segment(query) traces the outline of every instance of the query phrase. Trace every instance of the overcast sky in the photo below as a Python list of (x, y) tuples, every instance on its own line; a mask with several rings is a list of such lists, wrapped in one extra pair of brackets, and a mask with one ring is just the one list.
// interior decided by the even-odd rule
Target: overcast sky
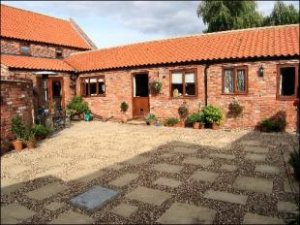
[[(29, 10), (64, 19), (73, 18), (89, 36), (99, 48), (108, 47), (131, 43), (191, 34), (201, 33), (204, 28), (203, 22), (198, 18), (196, 12), (199, 1), (143, 1), (104, 1), (100, 2), (94, 1), (8, 1), (2, 1), (3, 4), (9, 5)], [(257, 1), (258, 10), (264, 14), (269, 14), (273, 7), (275, 1)], [(299, 8), (298, 1), (287, 1), (288, 4), (292, 4)]]

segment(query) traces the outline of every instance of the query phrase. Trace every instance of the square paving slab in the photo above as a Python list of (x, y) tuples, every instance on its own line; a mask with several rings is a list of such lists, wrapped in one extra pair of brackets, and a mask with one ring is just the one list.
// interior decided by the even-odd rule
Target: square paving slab
[(128, 218), (138, 210), (138, 207), (136, 206), (131, 205), (123, 203), (122, 203), (116, 207), (112, 210), (112, 212), (123, 217)]
[(256, 165), (255, 170), (257, 172), (265, 173), (270, 174), (279, 174), (279, 168), (277, 167), (266, 165)]
[(80, 213), (70, 210), (62, 214), (57, 218), (51, 221), (50, 224), (92, 224), (94, 223), (93, 219), (88, 216), (85, 215)]
[(160, 172), (173, 173), (180, 173), (181, 169), (182, 171), (183, 166), (174, 165), (163, 163), (159, 164), (155, 164), (153, 168), (155, 168), (153, 169)]
[(74, 205), (78, 207), (82, 207), (88, 210), (93, 211), (100, 208), (101, 207), (108, 201), (113, 199), (114, 198), (118, 195), (118, 192), (111, 189), (109, 189), (99, 186), (94, 186), (94, 187), (83, 193), (71, 199), (70, 202)]
[(153, 183), (159, 185), (166, 186), (174, 188), (177, 188), (181, 183), (181, 182), (177, 180), (164, 177), (161, 177), (159, 178)]
[(134, 190), (126, 195), (126, 198), (139, 201), (150, 204), (159, 206), (165, 201), (171, 197), (171, 194), (167, 192), (162, 191), (139, 186)]
[(277, 205), (277, 208), (279, 212), (297, 213), (298, 212), (298, 208), (297, 204), (293, 203), (294, 202), (289, 202), (279, 201)]
[(124, 161), (124, 163), (132, 165), (135, 165), (133, 166), (145, 163), (151, 159), (143, 156), (134, 156), (134, 157), (126, 161)]
[(192, 154), (197, 153), (198, 150), (195, 148), (180, 147), (175, 147), (173, 151), (179, 153), (188, 154)]
[(235, 171), (237, 168), (235, 165), (225, 164), (223, 164), (220, 168), (220, 170), (223, 170), (231, 172)]
[(245, 205), (247, 200), (247, 196), (243, 195), (234, 194), (226, 192), (220, 191), (209, 190), (205, 192), (204, 197), (207, 198), (215, 200), (221, 201), (238, 204)]
[(214, 160), (212, 160), (208, 158), (201, 158), (191, 157), (187, 157), (187, 158), (183, 160), (183, 163), (195, 165), (199, 165), (203, 167), (207, 167), (211, 165), (213, 161)]
[(125, 186), (132, 182), (133, 180), (137, 179), (139, 175), (137, 174), (132, 173), (128, 173), (116, 179), (109, 183), (111, 185), (118, 186), (120, 187)]
[(49, 210), (54, 211), (65, 206), (66, 206), (66, 204), (62, 202), (53, 202), (49, 204), (44, 207)]
[(64, 191), (67, 187), (63, 185), (58, 182), (54, 182), (41, 187), (35, 190), (28, 192), (26, 195), (30, 198), (37, 200), (43, 200), (52, 196), (59, 193), (60, 192)]
[(245, 157), (245, 159), (249, 160), (258, 161), (265, 161), (266, 157), (266, 155), (261, 154), (247, 153)]
[(26, 208), (26, 207), (20, 205), (16, 203), (14, 203), (6, 206), (2, 206), (1, 209), (1, 224), (13, 224), (20, 223), (24, 220), (28, 218), (29, 218), (35, 214), (35, 212)]
[(199, 181), (211, 182), (211, 183), (215, 181), (215, 180), (219, 175), (220, 174), (206, 171), (197, 170), (190, 178), (194, 180)]
[(212, 157), (215, 157), (225, 159), (232, 160), (236, 157), (235, 156), (230, 154), (217, 153), (213, 153), (209, 155)]
[(257, 153), (261, 153), (266, 154), (268, 152), (268, 148), (264, 147), (254, 146), (245, 146), (244, 149), (244, 151), (249, 152)]
[(295, 181), (294, 180), (289, 182), (290, 181), (286, 179), (284, 182), (284, 191), (286, 192), (295, 193), (299, 193), (299, 186), (300, 186), (299, 182)]
[(260, 146), (262, 143), (260, 141), (256, 140), (244, 140), (246, 141), (242, 141), (241, 144), (244, 145), (256, 146)]
[(244, 217), (244, 224), (284, 224), (284, 221), (281, 219), (273, 217), (258, 215), (259, 214), (246, 213)]
[(175, 203), (156, 221), (163, 224), (212, 224), (213, 221), (216, 214), (216, 211), (205, 207), (197, 206), (189, 204), (177, 203)]
[(233, 185), (233, 187), (238, 189), (251, 191), (258, 192), (262, 192), (271, 194), (272, 192), (273, 186), (273, 182), (274, 181), (261, 178), (245, 177), (238, 177), (235, 181)]

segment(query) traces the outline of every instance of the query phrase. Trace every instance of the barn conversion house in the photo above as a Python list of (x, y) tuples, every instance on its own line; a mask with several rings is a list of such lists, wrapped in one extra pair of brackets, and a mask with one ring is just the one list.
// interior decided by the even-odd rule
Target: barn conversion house
[[(178, 106), (184, 101), (188, 104), (190, 111), (197, 111), (201, 106), (212, 104), (221, 108), (225, 116), (222, 126), (228, 128), (253, 128), (264, 118), (269, 118), (283, 111), (289, 129), (296, 129), (296, 110), (292, 103), (296, 96), (299, 74), (299, 24), (256, 28), (195, 35), (133, 44), (110, 48), (97, 48), (83, 31), (73, 20), (67, 21), (7, 6), (1, 5), (1, 140), (9, 137), (10, 118), (17, 112), (23, 115), (25, 120), (32, 120), (36, 115), (39, 108), (50, 108), (54, 103), (55, 107), (64, 109), (72, 97), (76, 95), (84, 96), (94, 114), (106, 118), (121, 119), (120, 103), (126, 101), (129, 105), (128, 118), (142, 117), (150, 111), (160, 118), (176, 117)], [(227, 116), (229, 104), (236, 98), (244, 108), (243, 115), (237, 118)], [(148, 83), (157, 80), (162, 81), (162, 91), (157, 95), (153, 95), (149, 92)]]

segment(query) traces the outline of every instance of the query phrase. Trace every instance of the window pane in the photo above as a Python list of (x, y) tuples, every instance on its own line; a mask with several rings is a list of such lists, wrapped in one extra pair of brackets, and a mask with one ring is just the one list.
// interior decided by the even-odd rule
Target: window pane
[(88, 92), (89, 88), (89, 79), (85, 79), (84, 81), (85, 89), (84, 87), (85, 95), (86, 96), (90, 95), (89, 94), (89, 90)]
[(97, 95), (97, 79), (95, 78), (90, 78), (90, 95), (93, 96)]
[(174, 97), (178, 97), (183, 95), (183, 74), (181, 73), (172, 73), (172, 82), (171, 89), (173, 98)]
[(105, 92), (105, 88), (104, 79), (103, 78), (99, 78), (98, 81), (98, 91), (99, 93), (97, 94), (104, 94)]
[(29, 54), (30, 50), (29, 52), (29, 46), (21, 46), (21, 49), (20, 50), (22, 54)]
[(293, 96), (295, 93), (295, 67), (289, 67), (285, 68), (281, 68), (280, 71), (280, 94), (283, 96)]
[(237, 70), (237, 91), (240, 92), (245, 92), (245, 70)]
[(193, 73), (186, 73), (185, 76), (185, 83), (195, 83), (195, 74)]
[(186, 73), (185, 76), (185, 87), (186, 85), (185, 91), (185, 95), (187, 96), (192, 95), (192, 96), (196, 95), (195, 88), (195, 74), (193, 73)]
[(172, 76), (172, 84), (183, 84), (183, 80), (182, 77), (183, 79), (183, 74), (181, 73), (173, 73)]
[(233, 85), (233, 71), (231, 70), (225, 70), (224, 73), (224, 93), (233, 93), (234, 90)]

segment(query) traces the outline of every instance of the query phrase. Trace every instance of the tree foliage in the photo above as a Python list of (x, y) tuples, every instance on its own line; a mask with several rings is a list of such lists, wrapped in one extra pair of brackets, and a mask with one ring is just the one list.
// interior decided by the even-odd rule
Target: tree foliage
[(273, 10), (269, 16), (265, 17), (257, 11), (257, 6), (255, 1), (248, 1), (244, 0), (240, 1), (217, 1), (205, 0), (200, 2), (197, 11), (198, 17), (201, 17), (203, 21), (207, 26), (207, 29), (203, 32), (213, 32), (246, 28), (262, 26), (279, 25), (286, 24), (299, 23), (299, 11), (292, 5), (287, 5), (278, 0), (274, 6)]

